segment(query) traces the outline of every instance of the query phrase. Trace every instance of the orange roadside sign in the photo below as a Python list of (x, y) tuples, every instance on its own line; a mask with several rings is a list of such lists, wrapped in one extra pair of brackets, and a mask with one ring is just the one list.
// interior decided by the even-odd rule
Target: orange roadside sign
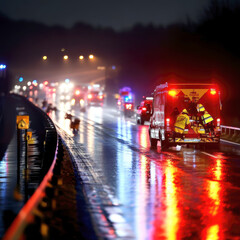
[(29, 116), (25, 115), (26, 116), (22, 116), (18, 115), (16, 121), (18, 130), (19, 129), (28, 129), (29, 127)]
[(28, 141), (32, 139), (32, 132), (27, 132), (26, 139)]

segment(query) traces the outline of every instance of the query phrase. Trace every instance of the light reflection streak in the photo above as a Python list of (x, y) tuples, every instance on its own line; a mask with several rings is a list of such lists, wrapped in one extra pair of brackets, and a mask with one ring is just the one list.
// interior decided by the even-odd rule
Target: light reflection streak
[[(8, 163), (7, 158), (8, 160), (7, 154), (7, 152), (4, 157), (0, 161), (0, 179), (7, 179), (8, 175)], [(1, 197), (1, 201), (3, 205), (3, 201), (7, 200), (6, 199), (7, 189), (7, 181), (3, 180), (2, 182), (1, 180), (1, 184), (0, 187), (1, 185), (0, 191), (1, 195), (0, 195)]]
[(209, 240), (216, 240), (221, 239), (221, 235), (220, 237), (221, 232), (220, 231), (222, 223), (222, 217), (221, 213), (222, 213), (221, 209), (222, 195), (221, 183), (219, 181), (221, 181), (223, 176), (222, 171), (222, 164), (221, 159), (217, 159), (215, 163), (215, 166), (210, 169), (210, 171), (214, 173), (214, 177), (217, 181), (208, 181), (207, 186), (208, 197), (212, 200), (210, 204), (209, 210), (210, 217), (209, 222), (212, 224), (207, 228), (206, 233), (206, 239)]
[(147, 169), (147, 159), (144, 155), (140, 155), (140, 168), (139, 181), (137, 181), (137, 188), (138, 194), (136, 194), (136, 217), (137, 215), (136, 221), (136, 225), (135, 229), (141, 229), (141, 230), (136, 232), (136, 235), (137, 239), (146, 239), (147, 235), (147, 211), (146, 213), (147, 205), (147, 197), (149, 194), (147, 183), (147, 173), (146, 175)]
[(103, 108), (101, 107), (93, 107), (93, 106), (89, 109), (88, 114), (88, 118), (95, 122), (99, 124), (102, 124), (103, 122)]
[[(118, 174), (118, 197), (123, 204), (124, 204), (128, 203), (129, 199), (128, 197), (128, 193), (132, 192), (131, 189), (131, 185), (132, 177), (130, 174), (132, 171), (132, 163), (133, 159), (132, 152), (125, 144), (119, 143), (118, 142), (117, 149), (117, 154)], [(118, 135), (122, 136), (123, 134), (124, 138), (127, 134), (127, 126), (123, 124), (123, 123), (120, 118), (118, 118), (117, 129), (117, 131)]]
[(168, 164), (165, 171), (166, 179), (166, 207), (167, 205), (166, 214), (166, 233), (167, 239), (172, 240), (178, 239), (177, 238), (177, 234), (179, 226), (179, 211), (177, 207), (177, 195), (176, 197), (177, 191), (176, 186), (174, 182), (176, 173), (174, 167), (170, 161), (171, 160), (168, 160)]
[(210, 227), (209, 227), (207, 231), (207, 236), (206, 240), (218, 240), (219, 238), (219, 225), (214, 225)]
[(149, 144), (148, 143), (148, 128), (143, 126), (141, 126), (139, 130), (140, 132), (140, 137), (139, 141), (140, 145), (146, 148)]

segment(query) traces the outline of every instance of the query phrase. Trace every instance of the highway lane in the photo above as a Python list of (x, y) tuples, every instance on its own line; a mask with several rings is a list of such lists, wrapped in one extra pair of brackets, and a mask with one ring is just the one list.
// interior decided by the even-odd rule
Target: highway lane
[[(71, 113), (81, 118), (80, 130), (74, 136), (69, 128), (69, 120), (64, 119), (64, 115), (69, 106), (62, 104), (58, 113), (52, 116), (73, 140), (77, 144), (81, 144), (90, 155), (92, 167), (104, 189), (108, 189), (108, 193), (115, 199), (124, 219), (129, 227), (128, 236), (138, 239), (232, 239), (240, 236), (240, 205), (240, 151), (238, 147), (222, 143), (219, 150), (212, 149), (176, 148), (172, 148), (162, 153), (160, 147), (156, 150), (150, 149), (148, 134), (148, 125), (140, 126), (135, 124), (135, 120), (124, 118), (116, 110), (97, 107), (90, 107), (85, 114), (76, 110)], [(125, 236), (122, 232), (119, 236)], [(123, 233), (125, 228), (121, 228)]]

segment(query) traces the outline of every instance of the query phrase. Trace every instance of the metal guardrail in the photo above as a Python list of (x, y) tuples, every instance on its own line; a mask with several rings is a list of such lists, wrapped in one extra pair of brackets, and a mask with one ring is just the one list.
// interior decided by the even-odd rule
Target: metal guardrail
[(51, 183), (54, 173), (59, 171), (55, 171), (56, 165), (60, 165), (57, 162), (62, 160), (62, 153), (59, 153), (59, 144), (60, 140), (58, 140), (57, 149), (56, 147), (55, 155), (54, 159), (47, 173), (39, 186), (31, 197), (20, 211), (8, 229), (3, 237), (3, 240), (13, 240), (22, 239), (22, 237), (26, 228), (29, 224), (33, 223), (34, 219), (34, 215), (37, 210), (37, 208), (42, 200), (46, 197), (46, 190)]
[(240, 128), (229, 126), (221, 125), (221, 133), (222, 131), (221, 137), (222, 139), (227, 140), (238, 143), (240, 143)]
[[(34, 222), (34, 220), (36, 217), (36, 213), (41, 204), (49, 200), (49, 192), (51, 192), (52, 188), (56, 181), (57, 180), (52, 177), (59, 174), (60, 163), (63, 158), (63, 149), (61, 141), (58, 137), (54, 124), (50, 118), (40, 109), (36, 108), (32, 103), (29, 104), (35, 107), (34, 108), (36, 112), (43, 116), (45, 131), (43, 155), (43, 159), (40, 178), (41, 178), (41, 183), (27, 202), (20, 211), (10, 226), (5, 233), (3, 237), (4, 240), (20, 239), (24, 236), (24, 232), (29, 225)], [(15, 98), (19, 98), (24, 101), (28, 101), (23, 97), (14, 94)]]

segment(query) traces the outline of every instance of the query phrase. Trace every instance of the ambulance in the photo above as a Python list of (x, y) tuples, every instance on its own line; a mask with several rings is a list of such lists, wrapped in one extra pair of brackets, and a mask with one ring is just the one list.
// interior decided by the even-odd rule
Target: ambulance
[(135, 100), (135, 96), (130, 87), (124, 87), (119, 90), (119, 94), (118, 103), (117, 101), (118, 108), (120, 112), (121, 113), (126, 117), (130, 117), (134, 116), (135, 112), (134, 111)]
[[(194, 83), (164, 83), (156, 87), (153, 94), (153, 106), (150, 120), (149, 137), (152, 148), (156, 148), (159, 140), (162, 149), (178, 145), (189, 144), (218, 145), (220, 141), (220, 136), (221, 132), (220, 125), (221, 123), (220, 114), (222, 107), (219, 88), (216, 84)], [(181, 134), (176, 134), (175, 127), (176, 118), (183, 110), (187, 110), (189, 119), (188, 124)], [(203, 120), (203, 114), (207, 114), (210, 115), (211, 121), (206, 124)], [(201, 112), (198, 110), (200, 105), (203, 111)]]

